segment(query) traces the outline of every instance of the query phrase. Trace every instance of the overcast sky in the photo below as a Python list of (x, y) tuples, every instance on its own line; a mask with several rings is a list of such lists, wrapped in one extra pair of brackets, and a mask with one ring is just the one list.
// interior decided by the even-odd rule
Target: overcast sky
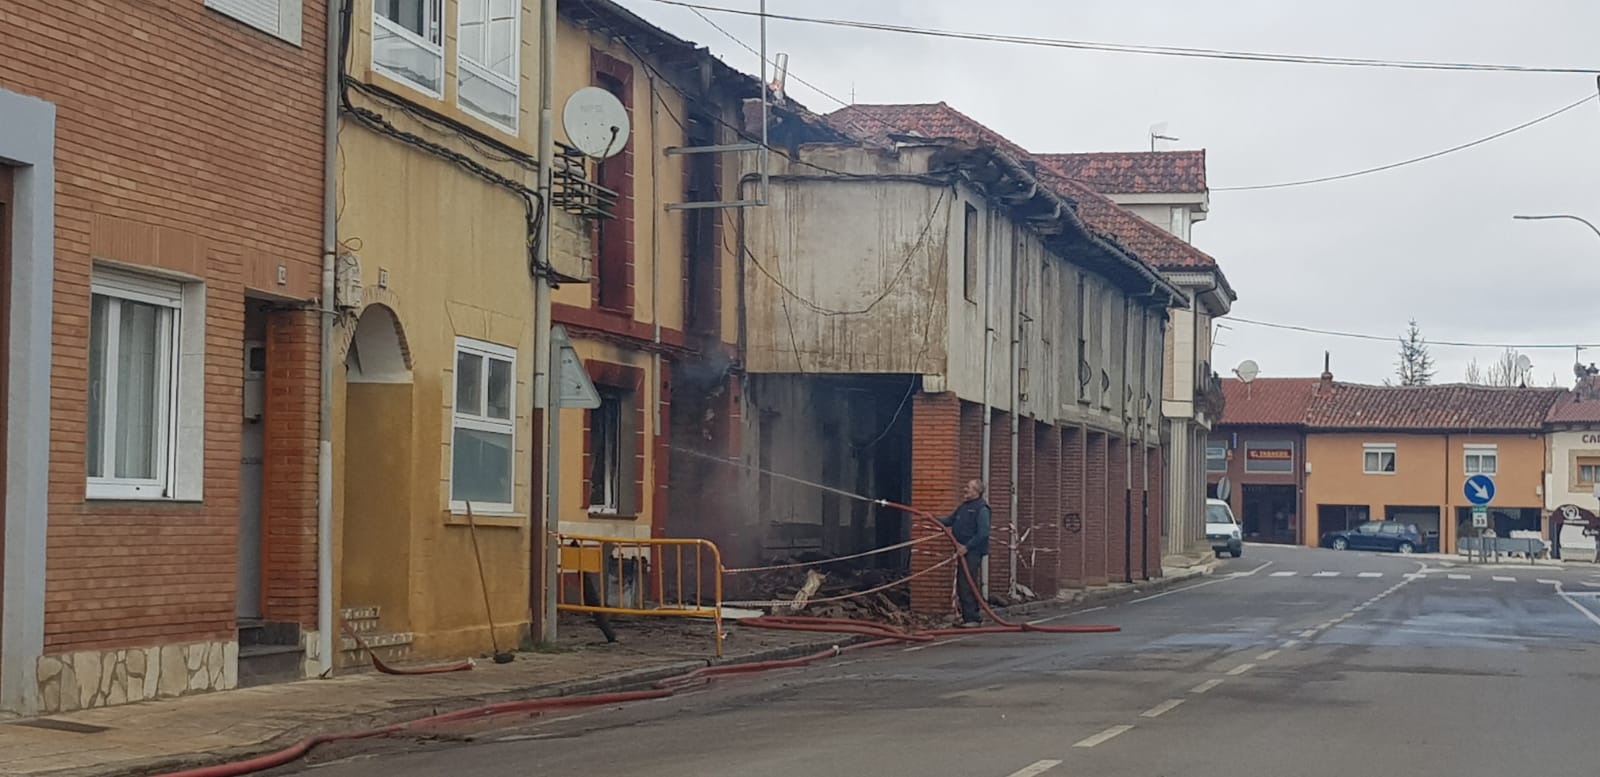
[[(958, 41), (774, 21), (768, 27), (770, 51), (790, 54), (790, 72), (841, 98), (864, 103), (948, 102), (1035, 152), (1147, 150), (1149, 126), (1165, 120), (1178, 148), (1206, 148), (1210, 186), (1252, 185), (1341, 173), (1425, 154), (1512, 127), (1597, 92), (1592, 76), (1465, 72), (1424, 72), (1170, 58)], [(1576, 221), (1512, 221), (1513, 213), (1573, 213), (1600, 222), (1600, 105), (1591, 103), (1545, 123), (1479, 147), (1409, 167), (1344, 181), (1280, 190), (1212, 193), (1210, 218), (1194, 228), (1194, 243), (1217, 259), (1240, 296), (1232, 315), (1273, 323), (1398, 337), (1413, 316), (1429, 340), (1545, 344), (1600, 343), (1600, 238)], [(1600, 68), (1600, 2), (1589, 0), (1350, 0), (1338, 4), (1305, 0), (1140, 0), (768, 0), (770, 12), (960, 30), (1100, 41), (1355, 57)], [(1327, 349), (1337, 378), (1375, 383), (1393, 375), (1397, 345), (1285, 331), (1225, 321), (1214, 360), (1223, 374), (1244, 359), (1255, 359), (1266, 376), (1316, 375)], [(623, 4), (681, 37), (703, 43), (735, 66), (754, 73), (759, 60), (690, 12), (648, 0), (623, 0)], [(1434, 346), (1439, 382), (1460, 381), (1467, 361), (1495, 359), (1497, 350)], [(1573, 350), (1529, 350), (1539, 382), (1570, 385)], [(712, 20), (753, 46), (760, 30), (753, 18), (707, 13)], [(820, 113), (840, 105), (790, 78), (789, 93)], [(708, 4), (755, 10), (757, 0), (702, 0)], [(1583, 357), (1600, 363), (1600, 346)]]

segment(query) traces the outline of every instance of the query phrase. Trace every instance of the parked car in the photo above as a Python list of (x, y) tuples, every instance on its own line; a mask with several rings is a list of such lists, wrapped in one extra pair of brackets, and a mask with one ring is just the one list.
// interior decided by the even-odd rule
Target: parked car
[(1321, 536), (1321, 546), (1337, 550), (1371, 550), (1407, 554), (1426, 549), (1428, 543), (1416, 525), (1391, 521), (1371, 521), (1350, 529), (1326, 533)]
[(1208, 499), (1206, 507), (1206, 536), (1217, 556), (1221, 557), (1226, 553), (1235, 558), (1241, 557), (1243, 548), (1241, 529), (1228, 504), (1220, 499)]

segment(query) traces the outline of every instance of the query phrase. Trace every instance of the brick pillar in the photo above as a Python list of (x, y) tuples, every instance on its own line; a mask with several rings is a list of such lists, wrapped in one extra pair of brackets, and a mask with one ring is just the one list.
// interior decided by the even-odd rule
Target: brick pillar
[(1102, 586), (1109, 583), (1107, 549), (1109, 523), (1108, 518), (1108, 488), (1107, 435), (1099, 432), (1089, 432), (1086, 444), (1085, 503), (1083, 527), (1085, 550), (1085, 584), (1089, 586)]
[[(948, 511), (960, 501), (960, 446), (961, 404), (954, 393), (926, 394), (918, 392), (912, 403), (912, 446), (911, 505), (921, 510), (937, 513)], [(954, 590), (953, 566), (947, 566), (917, 578), (910, 583), (912, 611), (927, 614), (945, 614), (952, 611)], [(949, 557), (951, 550), (945, 542), (934, 540), (913, 547), (911, 555), (911, 574), (920, 573)], [(912, 539), (943, 535), (938, 529), (919, 519), (912, 519)]]
[(270, 313), (267, 320), (262, 489), (264, 619), (315, 627), (317, 616), (317, 483), (320, 397), (319, 392), (320, 335), (318, 314), (311, 310), (281, 310)]
[(1145, 456), (1149, 479), (1147, 497), (1149, 507), (1146, 525), (1146, 535), (1148, 539), (1146, 554), (1147, 573), (1150, 579), (1162, 577), (1162, 566), (1161, 527), (1164, 505), (1162, 497), (1163, 491), (1161, 448), (1155, 445), (1145, 447)]
[(1033, 518), (1032, 522), (1033, 540), (1031, 544), (1033, 576), (1029, 583), (1041, 598), (1051, 598), (1059, 591), (1061, 575), (1062, 503), (1062, 433), (1056, 427), (1041, 423), (1036, 426), (1035, 449)]
[(1038, 555), (1032, 551), (1037, 545), (1037, 539), (1034, 533), (1035, 521), (1035, 422), (1033, 418), (1020, 418), (1017, 439), (1017, 452), (1018, 474), (1017, 491), (1018, 513), (1017, 522), (1018, 530), (1017, 545), (1018, 549), (1017, 580), (1032, 589), (1035, 583), (1033, 567)]
[(1085, 585), (1085, 553), (1086, 549), (1085, 526), (1087, 521), (1086, 492), (1086, 434), (1080, 426), (1061, 429), (1061, 512), (1062, 530), (1060, 548), (1061, 583), (1069, 587), (1080, 588)]
[(1112, 435), (1107, 441), (1108, 535), (1107, 539), (1108, 577), (1115, 582), (1130, 582), (1129, 556), (1130, 524), (1129, 517), (1127, 444), (1124, 438)]
[(988, 581), (990, 593), (994, 595), (1005, 594), (1009, 588), (1009, 571), (1011, 542), (1011, 414), (993, 410), (990, 433), (991, 447), (991, 477), (988, 486), (988, 498), (992, 517), (991, 538), (988, 562), (989, 570)]
[(961, 485), (967, 480), (983, 478), (982, 452), (983, 448), (983, 407), (976, 403), (961, 401), (959, 461)]
[(1145, 488), (1146, 464), (1145, 448), (1142, 444), (1129, 440), (1129, 449), (1131, 456), (1131, 491), (1130, 495), (1131, 513), (1131, 555), (1133, 566), (1131, 576), (1136, 580), (1148, 580), (1147, 563), (1147, 554), (1145, 546), (1146, 524), (1147, 492)]

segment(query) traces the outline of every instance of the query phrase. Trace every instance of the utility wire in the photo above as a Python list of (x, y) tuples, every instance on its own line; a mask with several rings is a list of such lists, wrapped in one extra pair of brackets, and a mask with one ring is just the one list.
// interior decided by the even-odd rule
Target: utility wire
[[(1220, 49), (1113, 43), (1032, 36), (957, 31), (856, 20), (801, 16), (768, 12), (764, 16), (769, 19), (817, 25), (897, 33), (902, 34), (1041, 47), (1189, 58), (1418, 70), (1539, 73), (1546, 74), (1598, 74), (1600, 68), (1537, 66), (1509, 64), (1448, 62), (1421, 60), (1400, 60), (1273, 53)], [(762, 17), (762, 12), (708, 5), (682, 0), (650, 0), (660, 4), (696, 10), (750, 17)]]
[(1347, 179), (1390, 170), (1437, 158), (1480, 145), (1531, 127), (1559, 116), (1597, 99), (1600, 95), (1592, 94), (1562, 108), (1515, 126), (1472, 141), (1434, 152), (1405, 160), (1336, 175), (1278, 183), (1222, 187), (1210, 187), (1213, 192), (1266, 190), (1301, 186)]
[[(1224, 320), (1230, 323), (1238, 323), (1258, 327), (1334, 337), (1391, 343), (1397, 340), (1399, 336), (1386, 336), (1342, 331), (1248, 319), (1229, 315)], [(1430, 346), (1471, 348), (1512, 349), (1520, 350), (1590, 348), (1600, 344), (1592, 343), (1500, 343), (1434, 340), (1428, 339), (1426, 344)]]

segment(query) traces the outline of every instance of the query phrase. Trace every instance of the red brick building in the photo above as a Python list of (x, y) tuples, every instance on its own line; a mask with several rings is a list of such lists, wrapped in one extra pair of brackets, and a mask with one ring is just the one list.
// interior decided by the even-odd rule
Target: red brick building
[(241, 642), (279, 640), (287, 676), (299, 676), (301, 627), (315, 624), (318, 318), (315, 305), (321, 264), (325, 21), (320, 4), (295, 0), (221, 0), (120, 4), (14, 0), (0, 8), (0, 258), (5, 258), (6, 381), (23, 405), (7, 407), (0, 712), (44, 713), (238, 686)]
[(1247, 542), (1298, 544), (1306, 538), (1305, 486), (1306, 482), (1306, 415), (1321, 382), (1316, 378), (1259, 378), (1247, 384), (1234, 378), (1223, 381), (1227, 405), (1223, 417), (1208, 438), (1206, 452), (1208, 496), (1216, 499), (1226, 489), (1226, 499), (1242, 524)]

